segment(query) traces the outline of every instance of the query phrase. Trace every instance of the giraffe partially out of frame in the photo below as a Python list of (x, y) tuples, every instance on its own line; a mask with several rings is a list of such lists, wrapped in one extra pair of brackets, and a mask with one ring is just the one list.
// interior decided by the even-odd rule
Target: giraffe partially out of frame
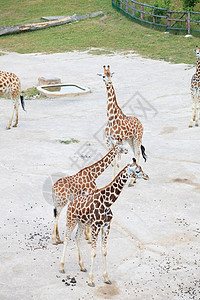
[(24, 111), (25, 109), (24, 104), (24, 100), (22, 95), (21, 94), (21, 86), (20, 79), (13, 73), (0, 71), (0, 96), (2, 96), (6, 94), (9, 94), (13, 102), (13, 110), (11, 118), (7, 126), (7, 129), (10, 129), (11, 127), (14, 116), (15, 114), (15, 121), (13, 127), (17, 127), (18, 123), (18, 113), (19, 101), (19, 97), (20, 95), (21, 104)]
[(199, 120), (199, 115), (200, 97), (200, 50), (198, 46), (197, 45), (195, 50), (194, 48), (194, 50), (196, 54), (197, 65), (196, 66), (196, 71), (191, 80), (191, 87), (192, 105), (192, 117), (190, 121), (189, 127), (192, 127), (193, 125), (193, 121), (195, 122), (195, 126), (198, 126)]

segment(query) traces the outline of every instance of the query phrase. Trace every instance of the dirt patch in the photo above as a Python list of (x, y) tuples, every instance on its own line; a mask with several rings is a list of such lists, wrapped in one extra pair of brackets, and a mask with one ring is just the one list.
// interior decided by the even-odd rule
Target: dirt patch
[(115, 296), (120, 295), (120, 289), (118, 287), (116, 282), (112, 282), (112, 285), (106, 285), (105, 283), (105, 285), (98, 288), (95, 294), (97, 296), (104, 299), (109, 299), (115, 297)]
[(174, 132), (178, 130), (178, 128), (177, 127), (173, 127), (169, 126), (171, 127), (164, 127), (160, 134), (169, 134)]
[(194, 189), (194, 191), (199, 192), (200, 192), (200, 184), (196, 183), (191, 180), (187, 178), (176, 178), (172, 180), (174, 182), (186, 184), (196, 187)]

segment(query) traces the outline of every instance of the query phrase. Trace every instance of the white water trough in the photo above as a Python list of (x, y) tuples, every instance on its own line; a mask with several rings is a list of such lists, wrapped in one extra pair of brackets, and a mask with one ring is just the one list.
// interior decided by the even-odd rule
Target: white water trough
[(48, 97), (68, 96), (75, 95), (73, 96), (91, 92), (89, 88), (88, 88), (73, 84), (55, 84), (51, 85), (46, 85), (38, 86), (37, 89), (40, 93), (45, 95)]

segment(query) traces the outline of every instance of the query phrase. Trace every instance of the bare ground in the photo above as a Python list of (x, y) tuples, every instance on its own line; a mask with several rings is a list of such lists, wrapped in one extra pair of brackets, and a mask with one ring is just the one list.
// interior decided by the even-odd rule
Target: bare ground
[[(191, 116), (190, 79), (195, 70), (185, 65), (175, 65), (164, 62), (144, 59), (135, 54), (126, 55), (118, 54), (111, 56), (95, 56), (84, 53), (74, 52), (72, 53), (45, 55), (40, 54), (24, 55), (12, 53), (0, 57), (1, 70), (14, 72), (21, 78), (23, 90), (37, 84), (38, 77), (53, 75), (61, 78), (63, 83), (75, 83), (92, 88), (90, 94), (80, 96), (25, 101), (27, 112), (20, 111), (19, 126), (8, 131), (5, 130), (12, 108), (11, 101), (0, 98), (0, 167), (1, 189), (0, 249), (0, 299), (16, 300), (21, 299), (134, 299), (146, 300), (185, 299), (200, 299), (200, 257), (199, 253), (200, 231), (199, 216), (200, 182), (200, 128), (187, 128)], [(58, 273), (59, 263), (63, 245), (53, 246), (51, 242), (52, 221), (53, 217), (50, 191), (52, 182), (61, 176), (74, 173), (84, 166), (94, 162), (107, 152), (103, 139), (103, 128), (106, 121), (106, 98), (105, 87), (101, 78), (95, 75), (101, 72), (104, 64), (109, 64), (115, 73), (113, 79), (119, 104), (127, 114), (136, 114), (144, 124), (145, 131), (143, 141), (148, 157), (147, 163), (140, 161), (143, 169), (150, 177), (150, 181), (139, 181), (133, 188), (125, 187), (117, 202), (113, 206), (114, 217), (108, 244), (108, 272), (113, 284), (110, 286), (103, 284), (100, 242), (95, 263), (95, 288), (87, 287), (88, 273), (80, 273), (77, 261), (77, 252), (73, 234), (67, 253), (65, 276)], [(112, 169), (111, 167), (98, 179), (98, 186), (102, 187), (112, 180)], [(90, 268), (90, 246), (83, 239), (82, 248), (86, 267)], [(63, 211), (59, 225), (63, 239), (65, 226), (65, 212)], [(77, 139), (80, 143), (62, 144), (58, 140), (67, 140), (71, 138)], [(132, 159), (131, 149), (123, 159), (123, 165)], [(76, 283), (70, 281), (74, 276)]]

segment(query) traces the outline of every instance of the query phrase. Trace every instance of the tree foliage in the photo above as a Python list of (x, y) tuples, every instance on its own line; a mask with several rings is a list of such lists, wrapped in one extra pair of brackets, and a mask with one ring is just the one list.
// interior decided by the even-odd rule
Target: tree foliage
[(193, 10), (194, 6), (200, 1), (198, 0), (183, 0), (183, 9), (186, 10)]

